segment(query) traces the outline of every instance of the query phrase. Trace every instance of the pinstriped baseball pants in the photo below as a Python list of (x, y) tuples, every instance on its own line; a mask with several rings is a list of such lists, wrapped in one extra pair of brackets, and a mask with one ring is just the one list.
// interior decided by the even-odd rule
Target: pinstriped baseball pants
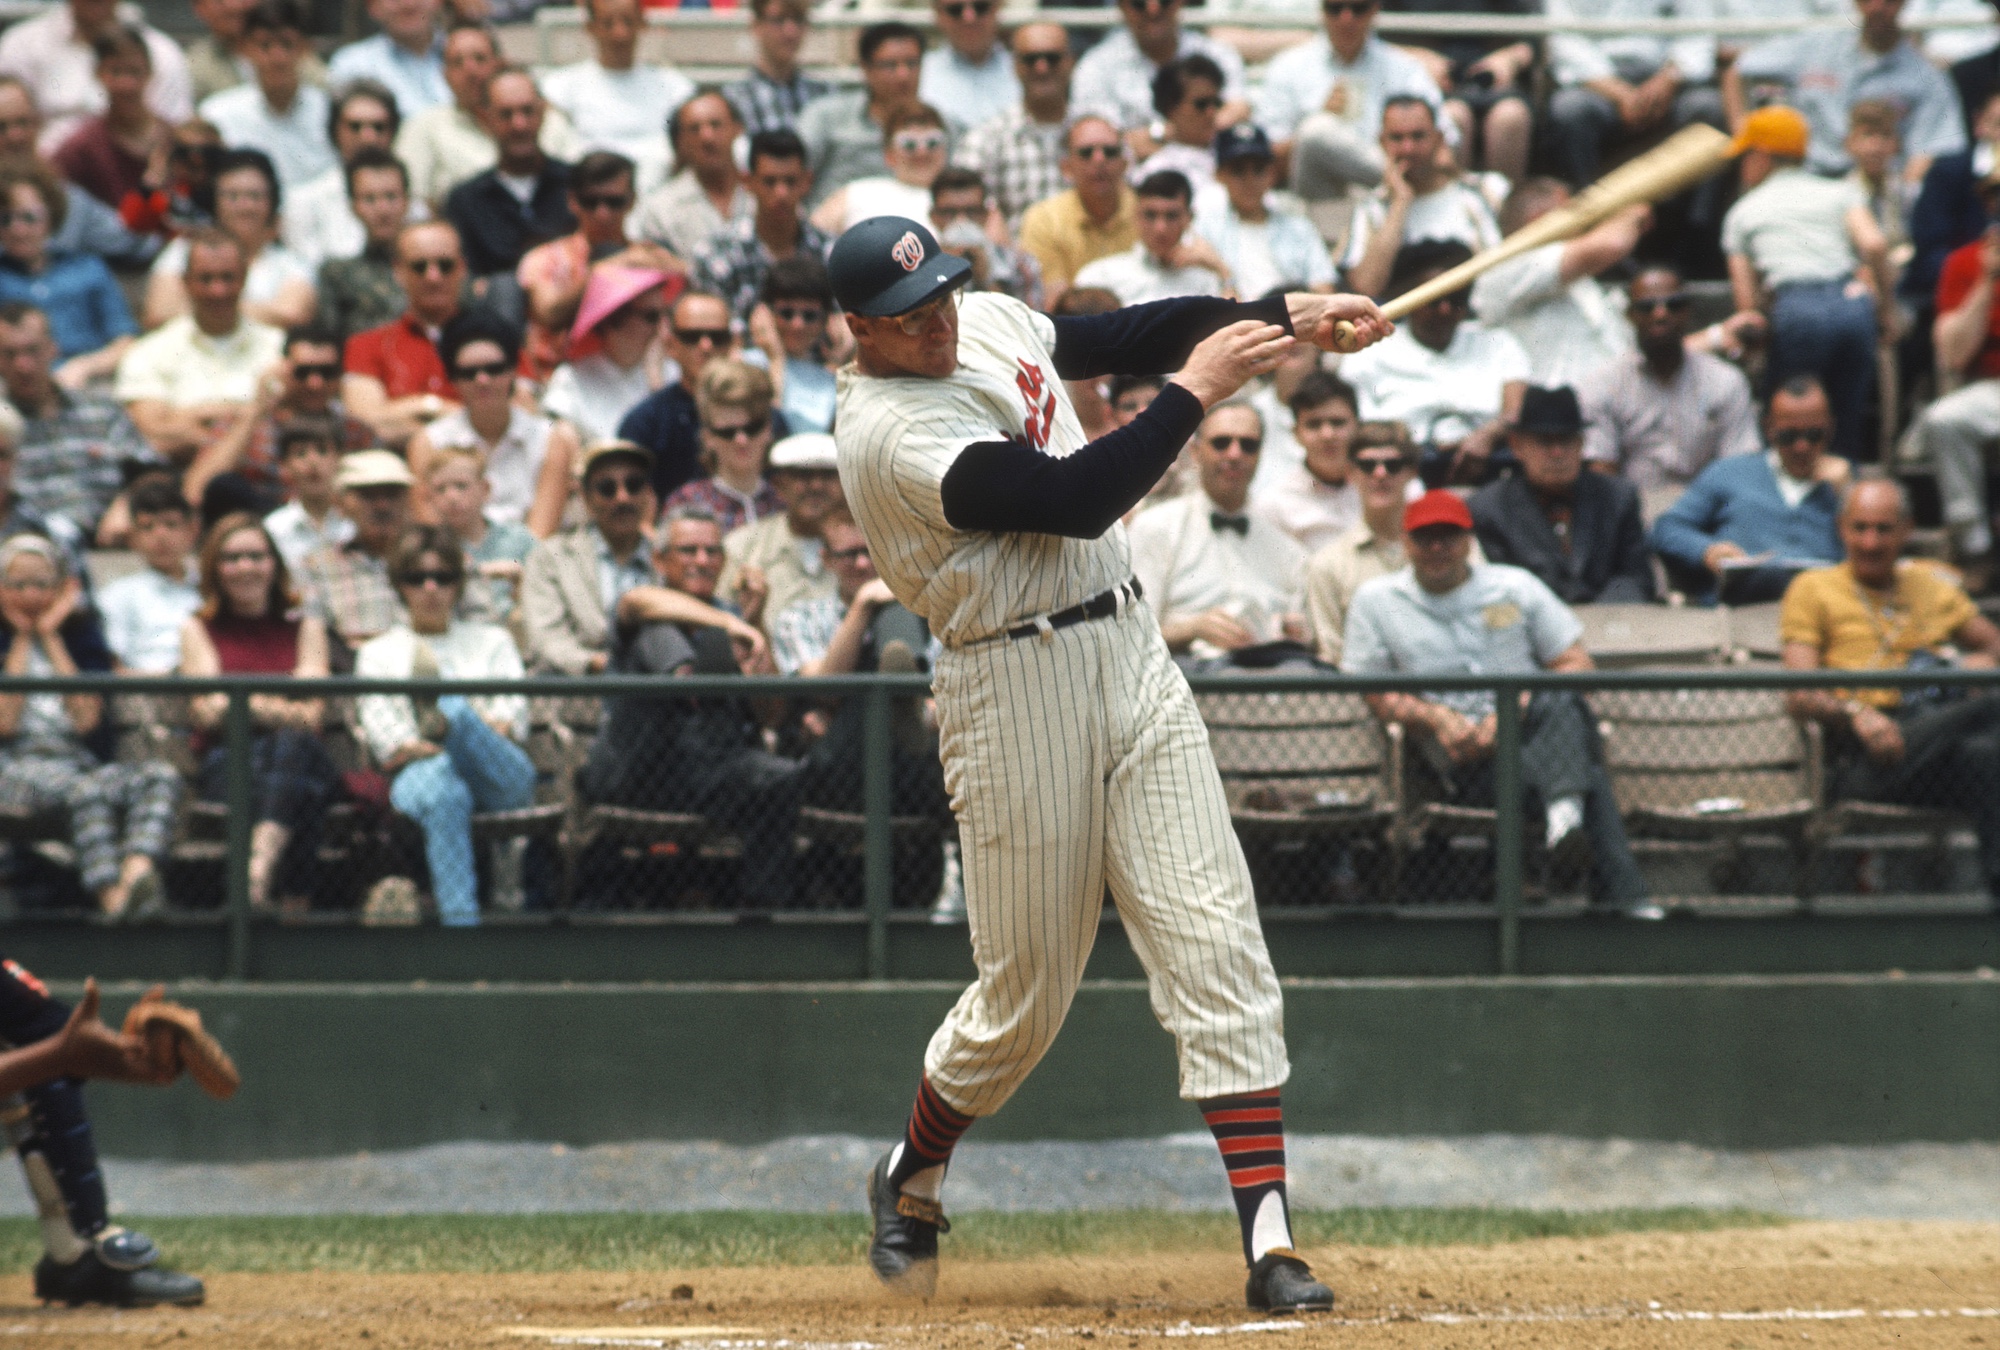
[(976, 1117), (997, 1111), (1049, 1049), (1071, 1004), (1094, 940), (1107, 884), (1148, 981), (1153, 1013), (1176, 1039), (1181, 1096), (1195, 1100), (1274, 1088), (1288, 1077), (1280, 991), (1261, 931), (1249, 875), (1198, 711), (1146, 605), (1131, 605), (1114, 617), (1055, 630), (1050, 637), (990, 642), (942, 653), (934, 677), (946, 782), (959, 823), (967, 912), (978, 974), (933, 1037), (924, 1060), (929, 1081), (953, 1108)]

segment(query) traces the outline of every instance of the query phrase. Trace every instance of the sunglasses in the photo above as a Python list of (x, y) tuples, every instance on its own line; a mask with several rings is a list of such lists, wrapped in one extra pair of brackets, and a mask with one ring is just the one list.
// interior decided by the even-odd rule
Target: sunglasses
[(445, 257), (438, 258), (419, 258), (406, 260), (403, 265), (418, 276), (450, 276), (458, 270), (460, 263), (458, 259)]
[(1410, 467), (1411, 460), (1401, 455), (1357, 457), (1353, 461), (1354, 467), (1365, 476), (1387, 475), (1392, 476), (1403, 472)]
[(992, 13), (995, 7), (992, 0), (962, 0), (962, 3), (944, 4), (939, 7), (941, 13), (961, 21), (974, 17), (983, 18)]
[(850, 563), (869, 556), (871, 552), (866, 544), (849, 549), (834, 551), (829, 551), (826, 555), (830, 560), (845, 563)]
[(815, 306), (795, 306), (779, 305), (773, 307), (773, 313), (778, 320), (788, 323), (818, 323), (824, 320), (826, 311), (822, 308)]
[(327, 363), (297, 364), (292, 367), (295, 378), (302, 381), (318, 378), (331, 382), (343, 375), (343, 366), (339, 363)]
[(676, 326), (673, 330), (676, 339), (683, 344), (691, 347), (706, 343), (719, 349), (731, 344), (733, 335), (729, 328), (707, 329), (693, 329)]
[(581, 194), (576, 197), (577, 205), (586, 212), (603, 210), (622, 211), (628, 209), (632, 204), (632, 197), (628, 194)]
[(658, 325), (667, 315), (664, 307), (654, 306), (628, 309), (619, 318), (618, 322), (629, 322), (636, 319), (649, 326)]
[(721, 545), (699, 544), (671, 545), (668, 551), (678, 556), (689, 558), (707, 556), (723, 557), (725, 552)]
[(955, 312), (958, 299), (958, 291), (953, 291), (903, 314), (894, 316), (895, 323), (904, 334), (915, 337), (923, 335), (945, 314), (947, 305)]
[(1398, 474), (1410, 466), (1410, 460), (1401, 454), (1371, 454), (1365, 458), (1354, 459), (1354, 467), (1371, 479), (1378, 474)]
[(923, 134), (898, 134), (892, 141), (892, 147), (903, 154), (911, 154), (935, 152), (944, 149), (946, 139), (942, 131)]
[(1630, 307), (1634, 312), (1647, 315), (1662, 311), (1673, 313), (1681, 313), (1688, 309), (1691, 298), (1680, 292), (1663, 297), (1640, 299), (1633, 299), (1630, 303)]
[(1031, 69), (1056, 69), (1068, 56), (1067, 50), (1054, 50), (1052, 51), (1027, 51), (1016, 53), (1016, 60), (1021, 64)]
[(1322, 6), (1322, 12), (1326, 17), (1335, 18), (1346, 16), (1362, 17), (1373, 12), (1376, 7), (1375, 0), (1328, 0)]
[(590, 489), (593, 495), (610, 501), (622, 495), (638, 497), (650, 487), (650, 481), (645, 476), (634, 474), (617, 475), (604, 475), (593, 477), (590, 483)]
[(508, 375), (513, 369), (511, 364), (505, 360), (456, 366), (452, 378), (464, 381), (474, 381), (483, 377), (499, 379)]
[(1075, 147), (1071, 152), (1077, 159), (1087, 161), (1097, 157), (1106, 160), (1116, 160), (1124, 158), (1125, 148), (1121, 143), (1095, 143)]
[(718, 439), (728, 441), (749, 441), (762, 434), (768, 425), (768, 419), (754, 419), (745, 423), (730, 427), (708, 427), (706, 431)]
[(1218, 96), (1203, 96), (1190, 100), (1191, 105), (1196, 111), (1205, 113), (1218, 111), (1223, 105), (1224, 100)]
[(1771, 433), (1771, 442), (1777, 446), (1787, 446), (1795, 444), (1822, 445), (1828, 440), (1828, 432), (1822, 428), (1785, 428)]
[(462, 580), (461, 574), (447, 569), (412, 570), (404, 574), (398, 579), (401, 586), (413, 589), (420, 589), (427, 585), (434, 585), (441, 589), (457, 586)]
[(1234, 447), (1240, 447), (1244, 455), (1255, 456), (1261, 452), (1262, 440), (1258, 437), (1221, 435), (1208, 437), (1207, 443), (1210, 448), (1218, 452), (1225, 452)]

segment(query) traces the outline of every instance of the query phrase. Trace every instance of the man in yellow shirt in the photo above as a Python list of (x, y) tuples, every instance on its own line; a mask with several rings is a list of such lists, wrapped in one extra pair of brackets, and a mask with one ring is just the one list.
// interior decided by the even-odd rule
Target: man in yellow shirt
[(1084, 264), (1130, 249), (1138, 239), (1134, 195), (1124, 180), (1128, 166), (1125, 144), (1117, 129), (1101, 116), (1080, 116), (1066, 132), (1062, 172), (1070, 188), (1033, 205), (1023, 214), (1019, 242), (1040, 264), (1045, 290), (1045, 305), (1051, 311)]
[[(2000, 665), (2000, 628), (1982, 615), (1948, 573), (1926, 562), (1900, 558), (1912, 524), (1903, 489), (1890, 480), (1866, 480), (1851, 489), (1838, 522), (1847, 560), (1837, 566), (1807, 571), (1795, 578), (1784, 595), (1780, 623), (1784, 665), (1792, 669), (1891, 670), (1940, 660), (1940, 648), (1952, 644), (1963, 667)], [(2000, 900), (2000, 696), (1947, 689), (1944, 695), (1881, 688), (1799, 690), (1787, 697), (1792, 715), (1826, 725), (1838, 797), (1964, 811), (1973, 817), (1989, 894)]]

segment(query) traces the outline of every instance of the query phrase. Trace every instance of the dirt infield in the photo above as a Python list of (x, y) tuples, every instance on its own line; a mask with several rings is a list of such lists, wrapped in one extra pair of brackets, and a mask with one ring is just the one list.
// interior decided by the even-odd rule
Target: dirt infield
[(2000, 1226), (1872, 1222), (1687, 1234), (1645, 1233), (1587, 1240), (1551, 1239), (1489, 1247), (1329, 1248), (1309, 1253), (1341, 1296), (1331, 1317), (1259, 1321), (1241, 1308), (1241, 1281), (1227, 1255), (949, 1264), (935, 1302), (903, 1305), (880, 1295), (862, 1270), (819, 1267), (577, 1275), (217, 1275), (207, 1308), (124, 1313), (37, 1308), (21, 1276), (0, 1285), (0, 1344), (88, 1349), (164, 1345), (292, 1350), (336, 1346), (386, 1350), (434, 1350), (441, 1347), (652, 1346), (715, 1350), (918, 1350), (1144, 1347), (1185, 1340), (1222, 1347), (1693, 1347), (1740, 1350), (1806, 1341), (1822, 1347), (2000, 1346)]

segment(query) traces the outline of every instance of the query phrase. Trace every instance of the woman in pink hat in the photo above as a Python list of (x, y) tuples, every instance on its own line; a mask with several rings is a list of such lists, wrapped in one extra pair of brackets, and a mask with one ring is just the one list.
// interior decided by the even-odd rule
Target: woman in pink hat
[[(573, 354), (551, 375), (543, 400), (543, 411), (574, 426), (582, 444), (616, 438), (619, 422), (630, 408), (680, 374), (662, 354), (657, 338), (670, 306), (682, 285), (681, 277), (654, 270), (601, 265), (592, 272), (570, 334)], [(594, 339), (595, 350), (583, 356), (585, 338)]]

